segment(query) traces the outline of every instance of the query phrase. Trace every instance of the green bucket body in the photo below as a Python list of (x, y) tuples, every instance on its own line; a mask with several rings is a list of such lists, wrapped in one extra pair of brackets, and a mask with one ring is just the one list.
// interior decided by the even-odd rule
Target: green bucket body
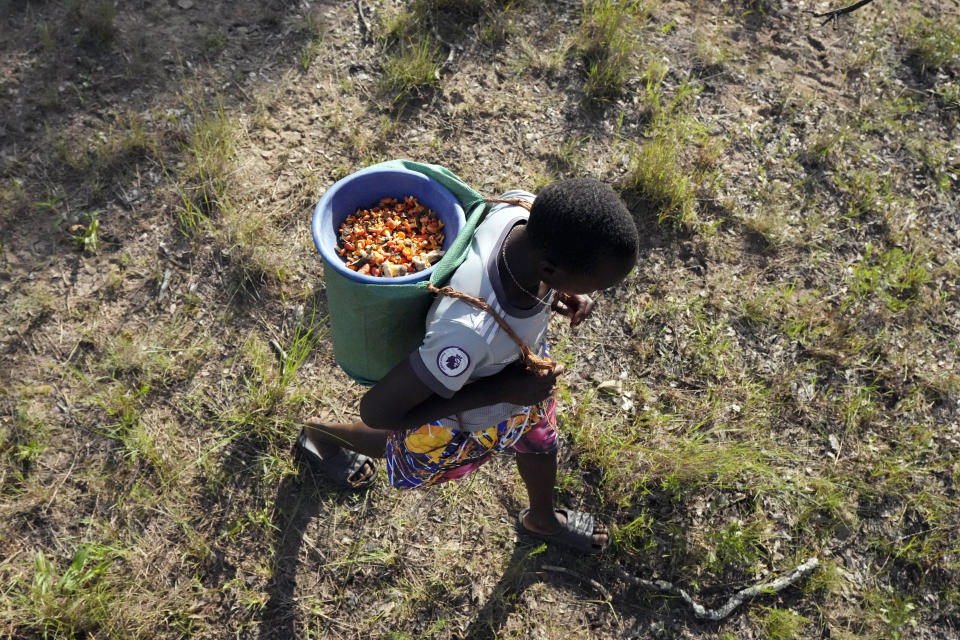
[(425, 319), (433, 297), (423, 283), (390, 286), (356, 282), (327, 267), (324, 272), (335, 360), (345, 373), (361, 384), (371, 385), (380, 379), (394, 366), (420, 345), (425, 333)]
[[(342, 273), (325, 261), (324, 276), (335, 360), (342, 370), (357, 382), (369, 386), (374, 384), (422, 343), (425, 332), (425, 320), (434, 295), (428, 290), (426, 278), (415, 282), (379, 284), (368, 278), (359, 279)], [(370, 167), (386, 169), (395, 168), (416, 171), (439, 183), (451, 192), (460, 204), (465, 214), (465, 222), (439, 262), (433, 265), (428, 281), (439, 287), (446, 284), (455, 270), (465, 259), (476, 227), (484, 213), (486, 203), (483, 197), (450, 171), (440, 166), (404, 160), (394, 160)], [(317, 212), (314, 214), (314, 239), (320, 249), (317, 233)]]

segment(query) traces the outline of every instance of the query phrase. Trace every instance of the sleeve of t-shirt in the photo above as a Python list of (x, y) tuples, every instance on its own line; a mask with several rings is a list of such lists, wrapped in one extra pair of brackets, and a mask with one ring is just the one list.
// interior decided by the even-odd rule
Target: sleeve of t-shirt
[(476, 332), (452, 323), (438, 323), (429, 328), (419, 349), (410, 355), (410, 364), (417, 377), (435, 393), (443, 398), (450, 398), (468, 382), (473, 371), (488, 358), (489, 350), (486, 341)]

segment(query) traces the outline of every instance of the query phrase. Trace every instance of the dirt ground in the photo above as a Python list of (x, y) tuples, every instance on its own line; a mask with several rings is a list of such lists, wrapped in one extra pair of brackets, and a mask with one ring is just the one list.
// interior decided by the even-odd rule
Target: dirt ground
[[(293, 638), (960, 638), (960, 342), (960, 198), (960, 2), (870, 4), (828, 26), (806, 12), (842, 4), (798, 1), (650, 2), (633, 32), (630, 70), (608, 97), (588, 99), (583, 2), (169, 1), (2, 0), (0, 9), (0, 580), (0, 633), (10, 637)], [(289, 450), (305, 416), (352, 417), (362, 392), (333, 362), (321, 265), (310, 234), (312, 209), (326, 188), (350, 172), (381, 160), (407, 158), (447, 166), (486, 196), (517, 186), (533, 191), (559, 176), (592, 175), (614, 184), (634, 212), (662, 205), (637, 178), (639, 157), (669, 137), (679, 151), (652, 164), (690, 179), (691, 216), (639, 217), (645, 261), (623, 284), (598, 294), (598, 315), (575, 333), (555, 318), (551, 338), (569, 369), (563, 393), (561, 503), (598, 513), (615, 529), (617, 546), (601, 559), (582, 558), (517, 537), (513, 519), (526, 500), (511, 459), (496, 460), (466, 481), (427, 492), (399, 493), (382, 480), (366, 494), (340, 492), (296, 466)], [(628, 577), (667, 579), (715, 607), (738, 590), (787, 572), (809, 557), (819, 557), (822, 569), (793, 587), (746, 602), (721, 622), (701, 621), (677, 595), (639, 589)], [(396, 16), (428, 7), (429, 22), (408, 27), (436, 48), (436, 80), (402, 93), (386, 82)]]

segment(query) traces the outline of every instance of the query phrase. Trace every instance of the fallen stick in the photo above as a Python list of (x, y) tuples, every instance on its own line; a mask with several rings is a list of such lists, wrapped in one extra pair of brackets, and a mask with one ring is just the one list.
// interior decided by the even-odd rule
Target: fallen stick
[(619, 572), (622, 578), (647, 590), (671, 593), (679, 596), (691, 606), (696, 617), (713, 621), (722, 620), (747, 599), (766, 593), (776, 593), (795, 583), (813, 571), (819, 564), (819, 560), (811, 557), (788, 574), (769, 582), (746, 588), (736, 593), (722, 606), (716, 609), (708, 609), (698, 603), (684, 590), (665, 580), (648, 580), (631, 575), (621, 569)]
[(449, 49), (448, 55), (445, 61), (434, 70), (434, 77), (438, 80), (440, 80), (440, 71), (449, 66), (454, 58), (456, 47), (441, 37), (435, 27), (431, 27), (431, 32), (435, 38)]
[(363, 12), (362, 0), (356, 0), (356, 7), (359, 20), (362, 41), (367, 41), (372, 40), (372, 36), (369, 24), (367, 22)]
[(280, 366), (280, 374), (284, 375), (287, 361), (287, 353), (283, 349), (278, 341), (272, 338), (269, 342), (270, 347), (273, 349), (278, 358)]
[(818, 18), (823, 17), (826, 19), (821, 24), (821, 28), (833, 20), (835, 29), (839, 22), (839, 16), (850, 13), (863, 6), (873, 1), (874, 0), (860, 0), (852, 5), (839, 9), (820, 13), (809, 10), (805, 10), (806, 13), (809, 13)]
[(158, 303), (162, 302), (168, 288), (171, 276), (171, 270), (167, 268), (164, 272), (161, 284), (159, 290), (157, 298)]

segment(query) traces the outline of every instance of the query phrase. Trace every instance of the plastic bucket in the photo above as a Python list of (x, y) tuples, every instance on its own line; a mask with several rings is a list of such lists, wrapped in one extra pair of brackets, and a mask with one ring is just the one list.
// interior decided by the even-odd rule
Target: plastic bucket
[(407, 196), (415, 196), (421, 204), (435, 211), (444, 225), (444, 236), (443, 249), (447, 250), (465, 223), (464, 211), (456, 197), (446, 188), (422, 173), (400, 168), (382, 168), (375, 166), (354, 173), (335, 183), (321, 198), (314, 211), (312, 223), (313, 240), (326, 265), (352, 280), (374, 284), (399, 285), (428, 279), (435, 265), (421, 271), (393, 278), (386, 278), (360, 274), (347, 268), (343, 260), (336, 252), (340, 225), (347, 217), (361, 208), (369, 208), (379, 203), (381, 198), (392, 197), (401, 200)]
[[(426, 288), (426, 283), (439, 263), (419, 272), (393, 278), (369, 276), (348, 269), (336, 250), (340, 224), (359, 208), (369, 208), (385, 197), (400, 198), (415, 196), (420, 203), (436, 212), (444, 227), (443, 249), (447, 251), (465, 225), (464, 210), (457, 198), (445, 186), (423, 173), (403, 168), (392, 162), (389, 167), (376, 165), (350, 175), (337, 182), (322, 196), (313, 213), (312, 230), (314, 242), (324, 262), (324, 276), (335, 361), (346, 373), (360, 384), (372, 385), (421, 343), (425, 327), (424, 321), (433, 297)], [(444, 257), (456, 258), (456, 250)]]

